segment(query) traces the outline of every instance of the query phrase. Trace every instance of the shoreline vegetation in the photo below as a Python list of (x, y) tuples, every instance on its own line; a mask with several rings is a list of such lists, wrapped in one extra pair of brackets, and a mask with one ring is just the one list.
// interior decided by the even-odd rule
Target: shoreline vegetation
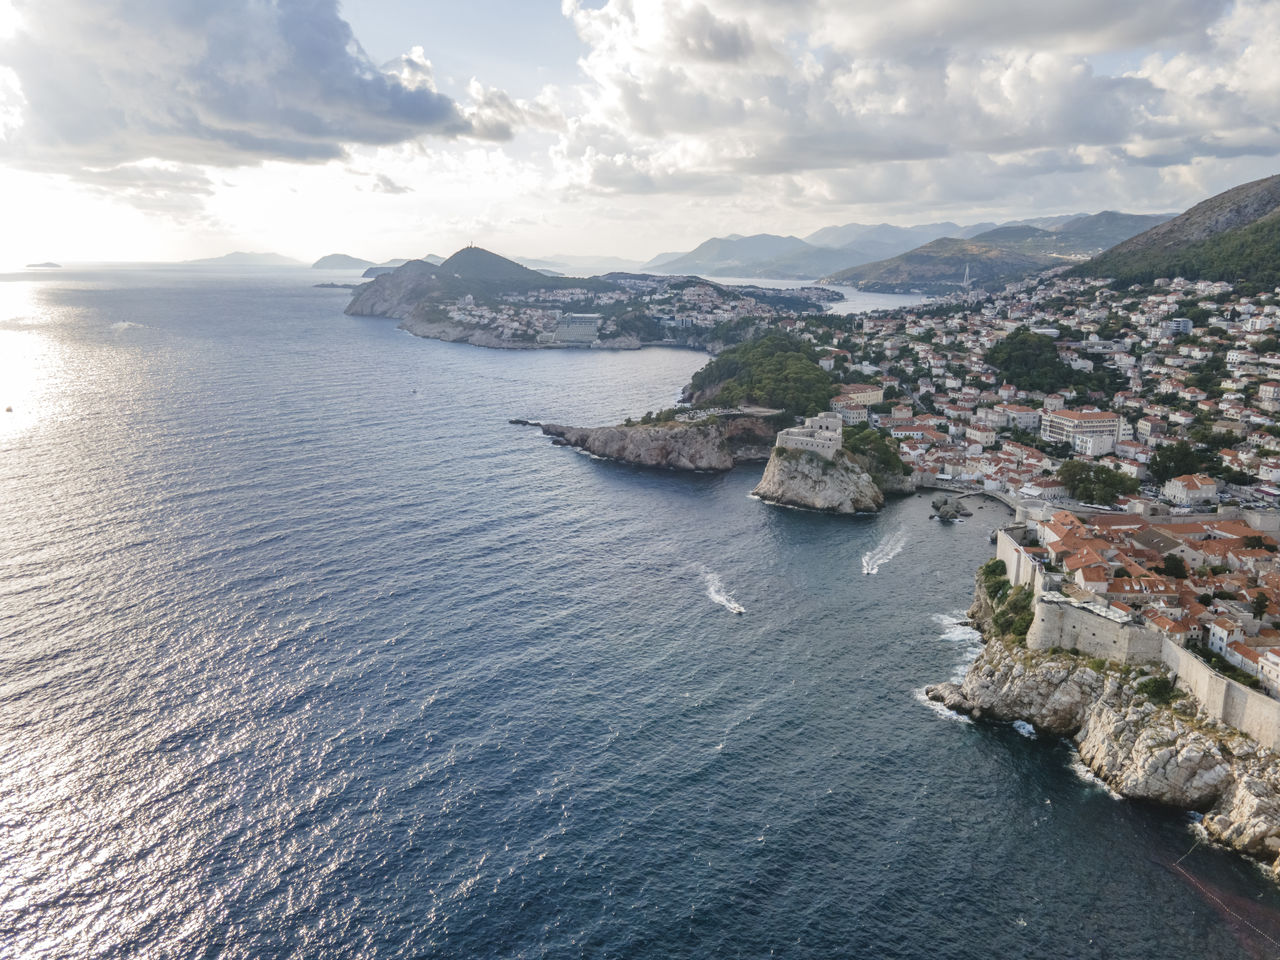
[(832, 376), (817, 365), (813, 347), (785, 334), (772, 333), (728, 349), (694, 373), (682, 396), (688, 407), (646, 412), (638, 421), (628, 418), (623, 424), (590, 428), (545, 423), (540, 429), (558, 445), (574, 446), (596, 456), (648, 467), (717, 472), (747, 462), (765, 461), (765, 471), (752, 494), (762, 501), (832, 513), (874, 512), (883, 506), (886, 493), (909, 493), (917, 488), (911, 471), (899, 457), (896, 442), (879, 430), (863, 426), (843, 428), (840, 447), (822, 454), (776, 446), (778, 434), (802, 418), (825, 410), (838, 389)]

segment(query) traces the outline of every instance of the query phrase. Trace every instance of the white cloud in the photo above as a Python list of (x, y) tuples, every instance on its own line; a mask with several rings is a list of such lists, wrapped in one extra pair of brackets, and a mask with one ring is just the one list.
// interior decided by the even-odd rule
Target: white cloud
[(430, 64), (418, 47), (383, 72), (370, 63), (338, 11), (338, 0), (219, 0), (29, 0), (20, 4), (21, 21), (12, 37), (0, 43), (0, 60), (16, 75), (25, 103), (21, 135), (8, 138), (4, 156), (12, 163), (71, 173), (83, 166), (104, 167), (158, 157), (167, 161), (231, 166), (270, 159), (315, 162), (342, 156), (348, 144), (389, 144), (424, 135), (488, 137), (510, 137), (511, 125), (478, 127), (456, 102), (436, 90)]
[[(865, 182), (865, 200), (876, 200), (875, 183), (902, 178), (878, 169), (887, 164), (927, 170), (926, 182), (949, 183), (945, 168), (984, 169), (1012, 194), (1017, 180), (1092, 173), (1103, 186), (1113, 170), (1186, 165), (1206, 158), (1273, 157), (1278, 149), (1274, 108), (1280, 89), (1280, 6), (1267, 0), (1151, 0), (1123, 5), (1101, 0), (1046, 6), (1014, 0), (901, 0), (892, 4), (862, 0), (609, 0), (600, 8), (565, 0), (562, 7), (590, 49), (583, 61), (582, 111), (554, 153), (563, 174), (583, 189), (607, 192), (700, 191), (735, 181), (743, 193), (794, 187), (782, 179), (800, 176), (811, 193), (823, 179), (850, 201), (850, 180)], [(1121, 58), (1141, 61), (1141, 67), (1115, 76), (1095, 65)]]
[[(395, 250), (365, 252), (403, 255), (413, 237), (441, 253), (470, 239), (537, 254), (541, 242), (571, 253), (575, 237), (597, 251), (602, 243), (637, 256), (720, 232), (797, 232), (851, 219), (965, 219), (1102, 209), (1174, 209), (1273, 169), (1280, 146), (1280, 4), (1273, 0), (1089, 0), (1055, 5), (993, 0), (561, 0), (584, 47), (577, 84), (519, 100), (477, 78), (459, 87), (439, 80), (429, 58), (430, 36), (406, 31), (407, 54), (379, 67), (370, 62), (332, 0), (22, 0), (15, 8), (0, 0), (0, 162), (79, 180), (75, 196), (114, 197), (140, 211), (205, 227), (242, 223), (303, 257), (308, 242), (365, 223), (376, 238), (395, 220)], [(530, 49), (530, 76), (543, 66)]]

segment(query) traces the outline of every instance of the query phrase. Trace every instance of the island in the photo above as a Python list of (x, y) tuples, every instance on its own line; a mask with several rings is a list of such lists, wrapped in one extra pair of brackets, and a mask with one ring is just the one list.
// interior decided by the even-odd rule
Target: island
[(26, 269), (61, 269), (61, 264), (49, 261), (48, 262), (32, 263), (26, 265)]
[(313, 269), (346, 270), (364, 270), (375, 265), (372, 261), (340, 253), (324, 255), (311, 265)]

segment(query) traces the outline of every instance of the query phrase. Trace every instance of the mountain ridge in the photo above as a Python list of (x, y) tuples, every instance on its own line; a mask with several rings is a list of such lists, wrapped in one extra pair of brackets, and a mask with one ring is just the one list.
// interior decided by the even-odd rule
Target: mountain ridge
[(1180, 276), (1195, 280), (1243, 280), (1267, 284), (1280, 282), (1280, 174), (1239, 185), (1201, 201), (1175, 217), (1114, 246), (1071, 271), (1074, 275), (1109, 276), (1122, 283), (1147, 282), (1161, 276)]

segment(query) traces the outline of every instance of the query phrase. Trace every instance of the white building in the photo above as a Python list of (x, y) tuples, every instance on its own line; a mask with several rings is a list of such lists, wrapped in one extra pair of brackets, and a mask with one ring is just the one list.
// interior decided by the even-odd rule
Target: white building
[[(1042, 438), (1051, 442), (1066, 442), (1077, 448), (1079, 438), (1104, 438), (1112, 444), (1101, 452), (1107, 452), (1121, 436), (1121, 426), (1125, 421), (1117, 413), (1105, 411), (1083, 411), (1057, 410), (1043, 413), (1040, 423), (1040, 433)], [(1106, 446), (1103, 442), (1096, 445), (1090, 442), (1089, 446)]]
[(577, 314), (569, 313), (562, 316), (558, 322), (555, 332), (555, 341), (563, 343), (590, 343), (596, 340), (602, 316), (598, 314)]
[(1167, 480), (1162, 489), (1163, 495), (1173, 503), (1181, 505), (1193, 505), (1217, 502), (1217, 481), (1209, 476), (1198, 475), (1184, 475)]
[(839, 399), (849, 401), (855, 404), (866, 406), (877, 404), (883, 402), (884, 396), (883, 386), (872, 384), (850, 384), (842, 387)]
[(868, 422), (868, 412), (865, 406), (844, 397), (837, 397), (831, 401), (830, 406), (832, 412), (837, 413), (845, 424), (851, 426)]

